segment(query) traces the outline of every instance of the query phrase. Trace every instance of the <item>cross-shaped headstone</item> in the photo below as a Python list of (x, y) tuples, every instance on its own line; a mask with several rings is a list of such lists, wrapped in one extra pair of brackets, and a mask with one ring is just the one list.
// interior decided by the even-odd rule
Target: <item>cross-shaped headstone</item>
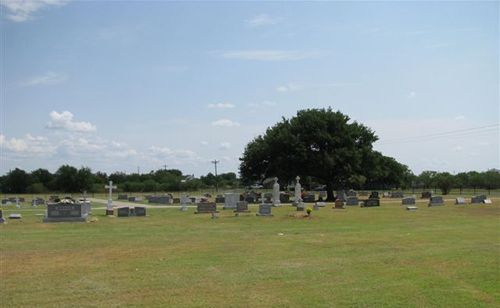
[(108, 214), (113, 211), (112, 202), (112, 191), (113, 189), (117, 189), (117, 186), (113, 186), (113, 182), (111, 181), (109, 181), (109, 185), (105, 185), (105, 188), (108, 189), (109, 189), (109, 193), (107, 206), (107, 210)]

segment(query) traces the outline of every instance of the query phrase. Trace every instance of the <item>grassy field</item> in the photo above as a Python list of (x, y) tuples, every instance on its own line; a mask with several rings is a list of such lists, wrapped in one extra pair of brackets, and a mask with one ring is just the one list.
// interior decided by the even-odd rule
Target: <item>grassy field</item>
[(314, 212), (309, 219), (289, 205), (273, 209), (274, 217), (255, 217), (256, 207), (251, 207), (253, 214), (236, 217), (229, 211), (221, 210), (219, 219), (211, 219), (209, 215), (194, 215), (193, 207), (186, 212), (168, 208), (148, 209), (148, 217), (117, 218), (104, 216), (103, 205), (95, 205), (92, 222), (45, 224), (41, 222), (44, 209), (4, 207), (4, 217), (11, 213), (23, 213), (23, 220), (0, 225), (0, 307), (55, 307), (60, 306), (93, 307), (141, 306), (176, 307), (251, 307), (260, 306), (305, 307), (380, 307), (384, 306), (423, 307), (499, 307), (500, 300), (500, 200), (494, 198), (494, 204), (457, 206), (448, 201), (446, 206), (429, 208), (421, 202), (416, 213), (403, 210), (399, 202), (383, 201), (380, 208), (349, 207), (345, 210), (333, 210), (330, 206)]

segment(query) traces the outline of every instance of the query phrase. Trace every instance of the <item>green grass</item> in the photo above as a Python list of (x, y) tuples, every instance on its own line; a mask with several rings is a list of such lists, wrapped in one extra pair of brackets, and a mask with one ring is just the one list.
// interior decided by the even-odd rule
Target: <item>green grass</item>
[(494, 307), (500, 306), (500, 200), (495, 199), (493, 205), (479, 205), (428, 207), (421, 202), (416, 212), (405, 211), (398, 203), (383, 202), (380, 208), (349, 207), (345, 210), (332, 210), (331, 206), (312, 213), (312, 218), (305, 218), (289, 206), (273, 209), (274, 217), (255, 217), (256, 207), (251, 207), (253, 214), (234, 217), (232, 212), (221, 210), (219, 218), (212, 220), (209, 215), (193, 215), (194, 209), (184, 212), (174, 209), (148, 209), (148, 217), (117, 218), (104, 216), (104, 210), (94, 210), (94, 222), (41, 224), (43, 208), (4, 209), (4, 216), (16, 212), (23, 213), (23, 220), (0, 225), (0, 307), (82, 306), (105, 307), (129, 306), (188, 307), (245, 307), (266, 306), (299, 307), (383, 307), (390, 306), (413, 307)]

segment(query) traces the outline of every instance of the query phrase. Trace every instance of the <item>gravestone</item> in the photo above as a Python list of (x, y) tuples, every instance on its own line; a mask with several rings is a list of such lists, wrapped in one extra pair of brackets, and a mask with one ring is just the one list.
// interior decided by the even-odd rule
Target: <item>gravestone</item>
[(362, 207), (379, 207), (380, 205), (380, 199), (376, 198), (370, 198), (366, 200), (363, 203)]
[(280, 186), (278, 182), (278, 178), (276, 177), (275, 176), (274, 180), (272, 196), (272, 202), (274, 206), (280, 206), (281, 202), (280, 193)]
[(256, 203), (256, 199), (255, 196), (251, 195), (247, 195), (244, 200), (245, 201), (249, 203)]
[(91, 208), (90, 203), (66, 203), (61, 202), (57, 203), (48, 203), (45, 217), (42, 222), (85, 222), (89, 216)]
[(235, 209), (237, 205), (237, 202), (239, 202), (240, 196), (239, 194), (235, 193), (225, 193), (224, 197), (225, 201), (224, 200), (224, 205), (223, 209)]
[(201, 203), (197, 203), (197, 212), (196, 210), (195, 214), (202, 214), (216, 212), (218, 213), (217, 209), (216, 204), (215, 202), (199, 202)]
[(421, 193), (421, 199), (430, 199), (432, 196), (432, 192), (430, 191), (425, 191)]
[(326, 205), (326, 203), (321, 201), (319, 201), (314, 204), (317, 205), (319, 207), (325, 207)]
[(349, 206), (357, 206), (359, 205), (359, 201), (358, 197), (354, 196), (351, 196), (347, 197), (346, 201), (346, 205)]
[(327, 191), (319, 191), (318, 194), (318, 198), (322, 198), (323, 200), (327, 198)]
[(383, 192), (382, 197), (386, 198), (391, 196), (391, 193), (389, 192)]
[(483, 201), (487, 199), (487, 195), (479, 195), (477, 196), (473, 196), (471, 199), (471, 204), (481, 204), (485, 202)]
[(180, 198), (173, 198), (173, 204), (180, 204)]
[(140, 197), (139, 197), (132, 196), (128, 198), (128, 201), (131, 202), (139, 202), (141, 201)]
[(108, 194), (108, 199), (106, 211), (106, 215), (113, 215), (112, 196), (112, 191), (113, 189), (117, 189), (117, 186), (114, 186), (112, 180), (111, 182), (110, 180), (108, 185), (105, 185), (105, 189), (109, 189)]
[(255, 215), (260, 216), (273, 216), (272, 213), (272, 203), (262, 203), (259, 205), (259, 209), (257, 214)]
[(393, 193), (392, 191), (390, 197), (393, 198), (404, 198), (404, 196), (403, 192), (399, 191), (394, 191)]
[(128, 195), (126, 194), (119, 194), (118, 196), (118, 200), (128, 200)]
[(217, 195), (215, 198), (215, 202), (218, 203), (225, 203), (226, 200), (224, 196), (222, 195)]
[(300, 203), (302, 202), (301, 193), (302, 190), (300, 182), (300, 178), (298, 175), (296, 178), (296, 184), (294, 188), (294, 200), (293, 205), (296, 206)]
[(345, 209), (344, 201), (338, 199), (335, 201), (334, 208), (335, 209)]
[(36, 198), (32, 200), (32, 206), (45, 205), (45, 200), (41, 198)]
[(215, 202), (218, 203), (225, 203), (226, 200), (224, 196), (222, 195), (217, 195), (215, 199)]
[(134, 210), (135, 216), (146, 216), (146, 207), (136, 207), (138, 206), (134, 207)]
[(315, 196), (314, 193), (308, 193), (304, 196), (303, 201), (303, 202), (308, 203), (313, 203), (317, 200), (315, 200)]
[(250, 213), (249, 209), (248, 208), (248, 203), (245, 201), (238, 201), (236, 205), (236, 210), (234, 210), (235, 215), (238, 216), (239, 216), (239, 213)]
[(413, 197), (406, 197), (402, 199), (402, 205), (414, 205), (416, 202), (415, 198)]
[(11, 214), (7, 217), (10, 219), (18, 220), (22, 219), (22, 215), (18, 213), (15, 213)]
[(429, 207), (434, 206), (440, 206), (444, 205), (444, 201), (442, 197), (443, 196), (432, 196), (430, 199), (429, 205), (428, 205)]
[(286, 193), (280, 193), (280, 202), (283, 203), (289, 203), (290, 201), (290, 194)]
[(369, 199), (380, 199), (379, 192), (377, 191), (372, 191), (370, 195), (369, 194)]
[(455, 200), (455, 204), (458, 205), (462, 205), (466, 204), (465, 198), (461, 197), (457, 197)]
[(130, 215), (130, 210), (128, 206), (126, 207), (119, 207), (117, 210), (117, 216), (120, 217), (129, 217)]
[(484, 200), (483, 203), (486, 204), (492, 204), (492, 200), (488, 198)]
[(336, 193), (336, 200), (346, 201), (347, 196), (346, 195), (344, 191), (342, 190), (338, 190)]
[(4, 223), (5, 221), (3, 217), (3, 212), (0, 208), (0, 223)]
[(8, 199), (2, 199), (1, 202), (2, 205), (6, 205), (6, 204), (10, 203)]
[(415, 205), (405, 205), (406, 210), (411, 211), (415, 211), (419, 208)]
[(180, 210), (183, 211), (187, 211), (187, 205), (192, 203), (190, 197), (186, 195), (182, 195), (180, 199), (180, 203), (181, 205)]

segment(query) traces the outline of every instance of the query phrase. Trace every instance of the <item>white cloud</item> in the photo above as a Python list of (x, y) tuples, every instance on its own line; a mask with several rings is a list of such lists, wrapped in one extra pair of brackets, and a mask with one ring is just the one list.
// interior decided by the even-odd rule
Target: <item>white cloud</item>
[(5, 16), (10, 20), (16, 22), (23, 22), (32, 19), (34, 14), (38, 11), (46, 7), (53, 6), (61, 6), (65, 5), (69, 1), (65, 0), (3, 0), (0, 3), (0, 5), (7, 9), (8, 14)]
[(273, 17), (267, 14), (259, 14), (246, 21), (247, 24), (252, 27), (258, 27), (265, 26), (274, 25), (280, 22), (283, 19), (279, 18)]
[(50, 112), (50, 120), (47, 125), (47, 128), (64, 130), (80, 132), (91, 132), (96, 130), (96, 127), (89, 122), (77, 122), (73, 121), (73, 114), (68, 111), (63, 111), (61, 114), (55, 111)]
[(301, 51), (273, 50), (234, 50), (222, 53), (222, 57), (229, 59), (247, 60), (262, 61), (293, 61), (306, 59), (316, 57), (320, 54), (315, 51)]
[(234, 104), (230, 103), (217, 103), (215, 104), (208, 104), (208, 108), (212, 108), (225, 109), (234, 108), (235, 106)]
[(228, 142), (221, 142), (219, 148), (219, 149), (223, 150), (227, 150), (231, 148), (231, 144)]
[(290, 84), (278, 86), (276, 89), (276, 91), (283, 93), (288, 92), (297, 91), (302, 89), (303, 87), (299, 85), (291, 83), (288, 83)]
[(236, 127), (240, 126), (240, 124), (229, 119), (222, 119), (215, 121), (211, 123), (213, 125), (211, 126), (228, 127)]
[(10, 152), (16, 153), (16, 155), (28, 156), (37, 155), (49, 155), (55, 153), (56, 147), (52, 145), (48, 142), (47, 138), (39, 136), (32, 136), (31, 134), (27, 134), (22, 138), (15, 138), (7, 139), (4, 135), (0, 135), (0, 147)]
[(272, 101), (263, 101), (259, 103), (249, 103), (248, 106), (253, 108), (270, 107), (276, 106), (276, 102)]
[(68, 78), (67, 74), (63, 73), (58, 73), (49, 71), (43, 75), (37, 76), (30, 79), (23, 83), (21, 84), (24, 86), (29, 86), (50, 85), (54, 85), (59, 84), (65, 82)]

